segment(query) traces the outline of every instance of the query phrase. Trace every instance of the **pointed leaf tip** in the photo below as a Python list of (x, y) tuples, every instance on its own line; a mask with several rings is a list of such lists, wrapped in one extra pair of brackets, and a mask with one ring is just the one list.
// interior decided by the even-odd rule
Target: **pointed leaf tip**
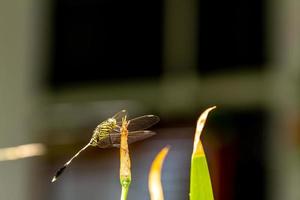
[(194, 143), (193, 150), (193, 154), (195, 154), (197, 150), (198, 149), (202, 147), (201, 143), (199, 147), (200, 137), (203, 129), (208, 115), (210, 111), (211, 111), (216, 108), (216, 106), (212, 106), (214, 107), (211, 107), (207, 109), (202, 113), (198, 119), (197, 124), (196, 130), (195, 132)]
[(148, 184), (151, 200), (163, 200), (164, 198), (163, 194), (163, 190), (161, 182), (161, 171), (163, 164), (165, 158), (170, 148), (169, 146), (165, 147), (157, 154), (157, 155), (152, 163), (151, 168), (149, 173), (149, 177)]

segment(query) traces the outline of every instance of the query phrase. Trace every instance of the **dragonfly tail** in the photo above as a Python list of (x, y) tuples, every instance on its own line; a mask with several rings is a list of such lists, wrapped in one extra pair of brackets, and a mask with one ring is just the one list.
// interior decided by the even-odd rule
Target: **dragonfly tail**
[(54, 177), (53, 177), (51, 182), (55, 182), (58, 178), (64, 171), (66, 169), (67, 165), (65, 165), (58, 170), (57, 171)]
[(75, 158), (83, 151), (92, 144), (89, 143), (81, 149), (67, 162), (59, 169), (57, 171), (52, 179), (51, 183), (52, 182), (55, 182), (58, 178), (65, 170), (70, 163), (71, 163), (74, 158)]

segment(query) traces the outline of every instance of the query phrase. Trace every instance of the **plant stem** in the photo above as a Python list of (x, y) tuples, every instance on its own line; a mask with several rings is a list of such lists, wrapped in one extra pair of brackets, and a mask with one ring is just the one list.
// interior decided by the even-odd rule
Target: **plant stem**
[(127, 199), (127, 195), (129, 190), (129, 188), (131, 181), (128, 177), (127, 179), (122, 180), (124, 181), (121, 180), (122, 191), (121, 194), (121, 200), (125, 200)]

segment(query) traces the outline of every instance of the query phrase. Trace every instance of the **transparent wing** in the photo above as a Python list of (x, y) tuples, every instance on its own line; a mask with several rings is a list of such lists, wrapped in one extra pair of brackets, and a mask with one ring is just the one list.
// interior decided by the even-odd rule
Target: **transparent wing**
[(160, 120), (158, 116), (152, 115), (146, 115), (142, 116), (129, 120), (129, 124), (127, 128), (129, 132), (148, 129), (150, 127), (157, 123)]
[(112, 118), (116, 119), (117, 123), (121, 123), (122, 122), (122, 118), (126, 116), (127, 115), (127, 111), (125, 110), (123, 110), (115, 114)]
[[(130, 144), (138, 141), (143, 140), (152, 136), (156, 134), (155, 132), (147, 130), (143, 130), (141, 131), (137, 131), (129, 132), (128, 135), (128, 144)], [(115, 147), (119, 147), (120, 143), (120, 134), (116, 133), (114, 134), (110, 134), (111, 139), (112, 143)]]

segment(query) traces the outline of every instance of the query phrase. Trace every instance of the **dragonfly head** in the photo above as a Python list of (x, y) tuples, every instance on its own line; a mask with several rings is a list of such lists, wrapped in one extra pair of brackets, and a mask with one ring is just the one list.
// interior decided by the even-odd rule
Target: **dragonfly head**
[(115, 127), (117, 122), (116, 123), (116, 119), (112, 118), (110, 118), (106, 121), (112, 126), (110, 127)]

